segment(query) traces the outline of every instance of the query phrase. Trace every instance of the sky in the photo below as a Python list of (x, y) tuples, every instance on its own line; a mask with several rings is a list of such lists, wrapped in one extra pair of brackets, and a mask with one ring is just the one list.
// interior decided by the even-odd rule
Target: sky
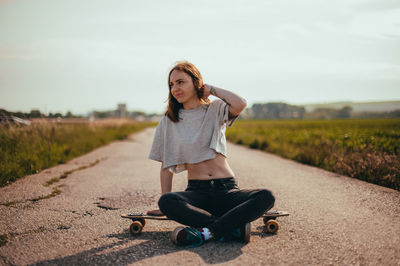
[(285, 102), (291, 104), (320, 103), (343, 101), (375, 101), (400, 100), (400, 1), (396, 0), (237, 0), (222, 1), (218, 0), (150, 0), (146, 1), (130, 0), (0, 0), (0, 107), (12, 111), (29, 111), (36, 108), (45, 113), (54, 112), (84, 114), (94, 110), (103, 111), (116, 109), (117, 103), (126, 103), (128, 110), (162, 113), (165, 109), (168, 92), (167, 82), (169, 69), (176, 61), (185, 60), (190, 61), (198, 67), (206, 83), (230, 90), (244, 97), (250, 106), (255, 103), (272, 102)]

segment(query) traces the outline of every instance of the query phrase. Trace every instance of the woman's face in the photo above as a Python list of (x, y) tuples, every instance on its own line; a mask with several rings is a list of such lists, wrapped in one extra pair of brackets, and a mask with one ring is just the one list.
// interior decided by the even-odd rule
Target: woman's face
[(172, 95), (178, 102), (184, 104), (193, 101), (197, 101), (199, 100), (195, 89), (194, 86), (191, 76), (184, 72), (179, 70), (173, 70), (173, 71), (170, 76), (169, 81), (170, 79), (170, 87)]

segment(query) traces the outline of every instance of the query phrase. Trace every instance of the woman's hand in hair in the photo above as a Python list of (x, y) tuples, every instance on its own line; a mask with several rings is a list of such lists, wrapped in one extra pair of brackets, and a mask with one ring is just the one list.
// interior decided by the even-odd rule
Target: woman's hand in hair
[(202, 98), (207, 99), (211, 94), (210, 92), (211, 86), (207, 84), (205, 84), (200, 88), (202, 91)]

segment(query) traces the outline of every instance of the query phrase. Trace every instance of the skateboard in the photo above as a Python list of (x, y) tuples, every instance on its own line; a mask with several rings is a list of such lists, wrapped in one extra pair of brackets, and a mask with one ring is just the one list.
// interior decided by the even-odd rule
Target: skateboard
[(271, 210), (266, 212), (261, 216), (265, 225), (265, 231), (269, 233), (276, 233), (279, 229), (279, 223), (277, 222), (277, 218), (280, 217), (289, 216), (289, 213), (285, 211), (279, 211)]
[(149, 215), (141, 213), (133, 213), (129, 214), (122, 214), (121, 217), (124, 218), (130, 219), (132, 220), (132, 224), (130, 226), (130, 230), (131, 234), (136, 235), (140, 234), (142, 231), (146, 223), (146, 219), (153, 220), (162, 220), (160, 221), (170, 220), (168, 217), (164, 216), (157, 216)]
[[(130, 214), (122, 214), (121, 216), (122, 218), (131, 219), (132, 223), (129, 228), (132, 235), (136, 235), (140, 234), (146, 224), (146, 220), (155, 220), (166, 221), (171, 219), (165, 216), (157, 216), (149, 215), (142, 213), (132, 213)], [(279, 229), (279, 223), (276, 221), (278, 217), (289, 216), (289, 213), (285, 211), (273, 211), (271, 210), (264, 213), (260, 218), (262, 218), (265, 225), (265, 231), (269, 233), (276, 233)]]

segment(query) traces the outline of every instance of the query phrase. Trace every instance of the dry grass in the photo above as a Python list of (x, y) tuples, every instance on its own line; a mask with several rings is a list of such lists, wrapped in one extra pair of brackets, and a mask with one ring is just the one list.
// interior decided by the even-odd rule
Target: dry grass
[(295, 120), (279, 121), (265, 120), (237, 121), (235, 125), (227, 130), (227, 137), (230, 141), (257, 149), (268, 151), (307, 164), (316, 166), (345, 175), (399, 190), (400, 190), (400, 119), (349, 120)]
[(84, 122), (74, 123), (70, 122), (66, 123), (58, 123), (54, 120), (50, 122), (46, 120), (36, 120), (30, 126), (0, 125), (0, 186), (3, 186), (18, 179), (23, 176), (36, 173), (44, 169), (67, 161), (108, 143), (114, 140), (120, 140), (124, 139), (129, 135), (150, 126), (156, 125), (151, 122), (135, 122), (130, 120), (108, 119), (97, 121), (92, 123)]

